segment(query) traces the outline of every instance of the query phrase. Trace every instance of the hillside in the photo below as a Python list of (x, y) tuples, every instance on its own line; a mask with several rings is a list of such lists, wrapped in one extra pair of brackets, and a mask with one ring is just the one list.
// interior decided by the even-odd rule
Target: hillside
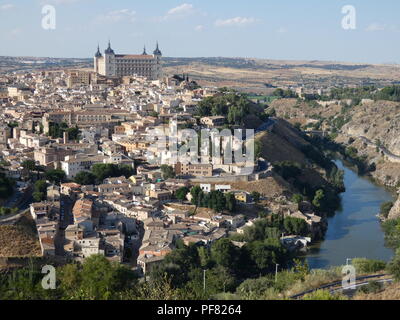
[(213, 85), (219, 87), (225, 86), (234, 88), (239, 90), (260, 93), (270, 93), (273, 87), (303, 86), (307, 88), (355, 85), (363, 85), (374, 84), (378, 86), (383, 86), (400, 81), (399, 71), (400, 66), (394, 65), (372, 65), (351, 63), (312, 61), (292, 61), (240, 58), (228, 58), (219, 57), (215, 58), (164, 58), (164, 70), (166, 74), (183, 73), (189, 74), (192, 79), (198, 81), (200, 85)]
[(353, 299), (356, 300), (376, 300), (374, 301), (381, 300), (400, 300), (400, 283), (394, 283), (384, 287), (383, 289), (375, 293), (360, 293), (356, 295)]
[[(296, 192), (302, 194), (311, 201), (317, 189), (324, 189), (329, 198), (334, 202), (336, 197), (337, 192), (327, 177), (335, 167), (332, 162), (321, 153), (311, 143), (307, 141), (303, 133), (282, 119), (274, 118), (275, 124), (268, 132), (264, 132), (257, 135), (256, 139), (261, 145), (261, 156), (269, 162), (274, 164), (274, 174), (279, 175), (279, 179), (275, 179), (278, 184), (286, 187), (285, 192), (286, 196), (292, 195)], [(242, 185), (240, 187), (250, 192), (256, 189), (263, 190), (268, 189), (268, 186), (257, 185), (255, 182), (249, 182), (248, 188)], [(335, 204), (331, 203), (333, 208)]]
[(327, 103), (327, 105), (321, 105), (316, 102), (297, 101), (297, 99), (282, 99), (271, 102), (271, 108), (274, 108), (278, 116), (288, 118), (292, 124), (299, 123), (304, 127), (312, 128), (316, 126), (321, 130), (337, 130), (336, 142), (356, 148), (358, 156), (367, 156), (370, 163), (375, 163), (377, 170), (371, 173), (377, 180), (386, 185), (395, 186), (400, 182), (400, 112), (400, 103), (392, 101), (366, 101), (355, 106), (349, 107), (345, 107), (344, 102), (340, 103)]
[(32, 257), (41, 256), (41, 250), (38, 237), (37, 236), (36, 231), (33, 226), (34, 223), (30, 216), (24, 216), (14, 225), (0, 225), (0, 257)]
[[(379, 87), (400, 82), (400, 65), (376, 65), (352, 63), (329, 61), (310, 61), (276, 60), (244, 58), (209, 57), (189, 58), (163, 57), (164, 74), (169, 75), (186, 73), (190, 75), (191, 79), (198, 81), (200, 85), (209, 85), (219, 87), (230, 87), (242, 91), (264, 94), (269, 93), (276, 87), (301, 86), (311, 89), (375, 84)], [(93, 64), (92, 59), (21, 57), (4, 57), (0, 58), (0, 73), (11, 72), (23, 72), (37, 70), (49, 70), (67, 68), (91, 68)]]

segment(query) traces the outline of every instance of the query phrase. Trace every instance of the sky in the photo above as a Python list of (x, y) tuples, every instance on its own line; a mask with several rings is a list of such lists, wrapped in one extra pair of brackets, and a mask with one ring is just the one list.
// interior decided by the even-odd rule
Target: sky
[[(148, 52), (153, 52), (157, 40), (165, 57), (240, 57), (291, 60), (315, 60), (369, 63), (400, 63), (400, 1), (396, 0), (246, 0), (112, 0), (0, 0), (0, 56), (27, 56), (81, 58), (93, 58), (99, 42), (102, 52), (106, 47), (109, 38), (115, 53), (142, 53), (145, 44)], [(41, 13), (49, 5), (55, 9), (55, 15), (49, 18), (48, 11)], [(355, 11), (342, 12), (343, 6), (352, 6)], [(54, 16), (55, 29), (47, 27)], [(346, 24), (344, 29), (342, 19)]]

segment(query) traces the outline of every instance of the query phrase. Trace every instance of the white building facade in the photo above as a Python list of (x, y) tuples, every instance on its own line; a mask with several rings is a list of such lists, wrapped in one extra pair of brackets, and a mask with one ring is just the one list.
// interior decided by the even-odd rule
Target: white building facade
[(146, 53), (146, 48), (141, 55), (121, 54), (115, 54), (109, 41), (108, 47), (105, 51), (103, 56), (100, 51), (99, 46), (94, 58), (94, 71), (98, 74), (109, 77), (140, 76), (145, 77), (150, 80), (156, 80), (162, 78), (162, 71), (161, 62), (162, 54), (157, 43), (156, 49), (152, 55)]

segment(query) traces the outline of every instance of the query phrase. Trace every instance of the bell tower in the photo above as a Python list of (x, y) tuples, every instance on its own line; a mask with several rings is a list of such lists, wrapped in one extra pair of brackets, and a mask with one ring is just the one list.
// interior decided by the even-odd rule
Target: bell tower
[(153, 54), (155, 58), (155, 65), (153, 77), (155, 79), (160, 79), (162, 76), (161, 60), (162, 56), (162, 52), (160, 51), (158, 42), (157, 40), (156, 48)]
[(109, 77), (111, 76), (115, 76), (116, 74), (115, 58), (115, 54), (111, 47), (111, 44), (109, 40), (108, 44), (108, 48), (105, 51), (105, 57), (104, 55), (105, 63), (105, 76)]
[(95, 52), (94, 63), (94, 70), (96, 73), (100, 73), (100, 59), (103, 57), (100, 51), (99, 44), (98, 46), (96, 54)]

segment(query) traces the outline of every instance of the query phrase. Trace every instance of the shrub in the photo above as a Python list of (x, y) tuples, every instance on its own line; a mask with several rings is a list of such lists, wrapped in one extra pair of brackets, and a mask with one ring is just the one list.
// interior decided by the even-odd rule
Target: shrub
[(331, 294), (329, 291), (325, 290), (318, 290), (314, 292), (306, 295), (303, 298), (303, 300), (347, 300), (347, 298), (345, 296), (337, 294)]
[(376, 273), (376, 272), (384, 270), (386, 268), (386, 264), (384, 261), (376, 260), (371, 260), (364, 258), (356, 258), (352, 260), (352, 264), (356, 269), (357, 273)]
[(394, 204), (393, 202), (386, 202), (382, 204), (380, 208), (380, 213), (383, 217), (387, 218)]
[(367, 285), (363, 286), (358, 289), (358, 292), (365, 293), (363, 294), (377, 293), (382, 290), (383, 286), (383, 284), (379, 282), (375, 281), (370, 281)]

